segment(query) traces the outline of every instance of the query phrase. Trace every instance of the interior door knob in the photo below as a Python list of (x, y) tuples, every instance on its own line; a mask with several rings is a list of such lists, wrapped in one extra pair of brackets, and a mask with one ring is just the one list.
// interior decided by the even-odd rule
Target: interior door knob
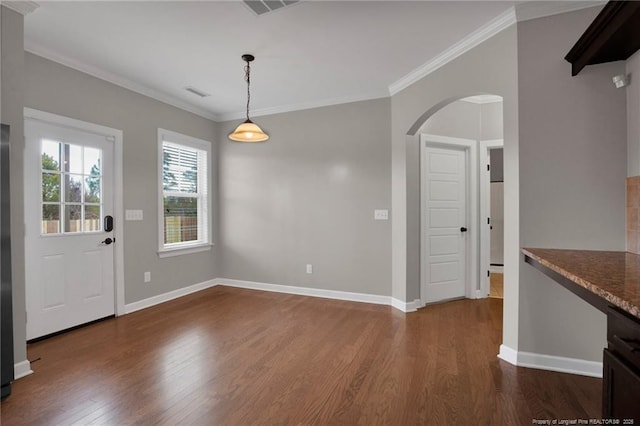
[(462, 232), (467, 232), (467, 228), (465, 227), (461, 227), (460, 230)]

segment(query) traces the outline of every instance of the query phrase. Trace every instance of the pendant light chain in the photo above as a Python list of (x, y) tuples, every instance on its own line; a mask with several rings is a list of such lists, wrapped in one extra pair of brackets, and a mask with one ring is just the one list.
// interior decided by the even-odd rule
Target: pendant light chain
[(246, 113), (246, 117), (248, 121), (249, 119), (249, 114), (250, 94), (250, 63), (251, 62), (247, 61), (247, 65), (245, 67), (245, 80), (247, 83), (247, 94)]

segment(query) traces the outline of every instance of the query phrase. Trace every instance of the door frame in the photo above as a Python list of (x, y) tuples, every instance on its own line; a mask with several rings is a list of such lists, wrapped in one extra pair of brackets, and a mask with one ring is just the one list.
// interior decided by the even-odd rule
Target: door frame
[(479, 237), (478, 228), (478, 167), (477, 140), (457, 138), (423, 133), (419, 136), (420, 148), (420, 180), (419, 184), (420, 204), (420, 300), (421, 307), (426, 305), (427, 282), (426, 277), (427, 266), (424, 255), (427, 245), (424, 231), (426, 227), (426, 211), (423, 204), (423, 183), (426, 176), (426, 146), (453, 149), (453, 148), (462, 149), (466, 152), (466, 172), (467, 187), (466, 196), (467, 206), (466, 213), (469, 239), (467, 240), (465, 270), (466, 274), (465, 293), (466, 298), (479, 298), (480, 291), (478, 277), (478, 241)]
[(489, 165), (489, 153), (491, 149), (504, 148), (504, 139), (494, 139), (492, 140), (484, 140), (479, 142), (479, 157), (480, 165), (479, 169), (480, 177), (480, 219), (482, 217), (480, 235), (480, 262), (479, 266), (480, 274), (480, 293), (482, 298), (488, 297), (490, 286), (490, 278), (487, 272), (490, 270), (490, 228), (491, 224), (486, 222), (485, 218), (490, 218), (491, 206), (491, 201), (490, 170), (485, 166), (484, 159)]
[[(115, 238), (117, 242), (114, 246), (114, 291), (115, 297), (114, 304), (116, 317), (125, 314), (124, 283), (124, 240), (123, 179), (123, 132), (120, 130), (59, 115), (47, 112), (25, 107), (23, 113), (25, 122), (29, 120), (39, 121), (58, 126), (100, 135), (110, 139), (114, 144), (113, 166), (114, 182), (113, 193), (114, 197), (113, 204), (114, 215), (117, 220), (114, 228)], [(29, 172), (29, 165), (25, 163), (23, 169), (25, 174)]]

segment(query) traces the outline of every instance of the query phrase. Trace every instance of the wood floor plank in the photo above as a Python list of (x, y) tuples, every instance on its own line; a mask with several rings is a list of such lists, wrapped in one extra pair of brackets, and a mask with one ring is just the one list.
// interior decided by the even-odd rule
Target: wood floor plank
[(227, 425), (269, 424), (364, 425), (532, 424), (532, 419), (598, 418), (600, 410), (601, 379), (515, 367), (497, 358), (501, 337), (502, 299), (461, 300), (427, 307), (406, 315), (390, 307), (263, 292), (219, 286), (150, 308), (95, 324), (28, 345), (28, 355), (35, 373), (15, 382), (12, 394), (0, 407), (2, 425), (170, 424)]
[(500, 298), (504, 298), (504, 282), (503, 284), (504, 273), (492, 272), (490, 275), (490, 288), (489, 297)]

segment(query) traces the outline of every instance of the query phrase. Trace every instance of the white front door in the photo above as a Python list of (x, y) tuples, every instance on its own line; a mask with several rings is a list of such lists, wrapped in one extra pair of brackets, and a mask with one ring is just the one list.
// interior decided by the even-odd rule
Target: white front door
[(423, 226), (422, 233), (423, 261), (422, 288), (425, 293), (421, 298), (424, 303), (431, 303), (466, 296), (466, 283), (467, 229), (467, 160), (466, 150), (462, 147), (443, 148), (425, 145), (423, 159), (422, 203)]
[(32, 119), (25, 119), (25, 221), (27, 336), (29, 340), (112, 315), (115, 311), (114, 292), (114, 245), (106, 239), (113, 241), (114, 235), (105, 228), (105, 216), (113, 216), (113, 170), (114, 142), (108, 137)]

